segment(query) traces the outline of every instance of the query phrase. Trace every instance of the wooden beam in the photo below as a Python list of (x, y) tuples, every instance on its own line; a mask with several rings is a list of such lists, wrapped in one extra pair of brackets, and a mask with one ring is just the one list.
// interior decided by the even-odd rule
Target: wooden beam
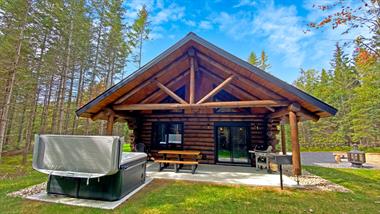
[(286, 108), (282, 108), (277, 111), (272, 113), (268, 115), (268, 118), (280, 118), (285, 116), (289, 114), (289, 110), (290, 111), (296, 112), (297, 116), (307, 119), (315, 121), (315, 122), (319, 120), (319, 116), (307, 110), (302, 107), (297, 103), (293, 103)]
[[(232, 90), (241, 91), (245, 94), (244, 95), (248, 96), (250, 100), (259, 100), (259, 98), (255, 96), (243, 89), (237, 86), (232, 82), (228, 85), (230, 86)], [(223, 79), (217, 75), (212, 72), (207, 70), (208, 69), (203, 68), (199, 68), (200, 72), (201, 71), (208, 76), (214, 79), (215, 80), (219, 81), (223, 81)], [(268, 107), (266, 106), (265, 108), (272, 112), (275, 112), (275, 110), (274, 108)]]
[(281, 148), (283, 155), (286, 155), (286, 140), (285, 125), (281, 122), (280, 126), (281, 138)]
[(216, 94), (220, 91), (236, 77), (233, 75), (231, 75), (231, 76), (218, 85), (218, 86), (211, 91), (200, 100), (196, 103), (199, 104), (203, 103)]
[(173, 63), (171, 63), (163, 68), (154, 74), (149, 78), (142, 83), (137, 86), (136, 87), (125, 94), (117, 100), (116, 100), (115, 104), (120, 104), (132, 96), (140, 90), (153, 82), (152, 80), (155, 78), (156, 79), (167, 72), (164, 72), (171, 69), (176, 69), (177, 65), (183, 61), (187, 56), (188, 55), (184, 54), (176, 59)]
[(198, 104), (175, 104), (171, 103), (153, 104), (126, 104), (114, 105), (113, 108), (115, 110), (163, 110), (184, 109), (190, 109), (213, 108), (233, 108), (256, 107), (263, 107), (267, 106), (272, 107), (284, 106), (288, 106), (290, 104), (286, 101), (278, 100), (257, 100), (253, 101), (242, 101), (220, 102), (210, 102)]
[(301, 106), (297, 103), (293, 103), (288, 106), (289, 111), (298, 112), (301, 110)]
[[(183, 80), (183, 78), (187, 78), (187, 75), (189, 75), (189, 70), (186, 70), (181, 74), (175, 77), (170, 81), (167, 83), (166, 84), (167, 87), (172, 87), (178, 83), (179, 82)], [(156, 101), (157, 97), (162, 93), (159, 93), (160, 90), (157, 90), (146, 97), (139, 102), (140, 103), (147, 103)]]
[(189, 100), (190, 104), (196, 103), (195, 102), (195, 70), (195, 60), (193, 55), (192, 57), (189, 53), (190, 57), (190, 79)]
[(269, 118), (279, 118), (284, 117), (284, 116), (289, 114), (289, 112), (288, 108), (284, 107), (285, 108), (281, 108), (274, 112), (269, 114), (268, 117)]
[(298, 125), (297, 116), (295, 112), (291, 111), (289, 111), (289, 121), (291, 132), (292, 153), (293, 171), (293, 175), (297, 176), (300, 175), (301, 175), (301, 167), (300, 148), (298, 136)]
[(234, 74), (239, 80), (240, 81), (251, 86), (260, 92), (268, 96), (272, 99), (281, 99), (285, 98), (281, 96), (259, 84), (251, 80), (250, 78), (243, 76), (237, 72), (231, 69), (230, 69), (211, 58), (199, 52), (197, 55), (198, 58), (218, 69), (230, 75)]
[(106, 117), (106, 116), (104, 111), (99, 111), (99, 112), (91, 116), (91, 120), (95, 121), (102, 118)]
[(108, 135), (112, 135), (113, 133), (113, 127), (115, 120), (115, 113), (111, 110), (109, 109), (107, 113), (108, 118), (107, 121), (106, 134)]
[(182, 104), (188, 104), (188, 103), (172, 91), (168, 88), (162, 84), (160, 82), (156, 81), (157, 86), (161, 89), (167, 94), (171, 97), (178, 102)]
[(301, 107), (299, 112), (297, 112), (297, 116), (304, 117), (305, 119), (309, 119), (315, 121), (313, 122), (317, 122), (320, 118), (319, 116)]

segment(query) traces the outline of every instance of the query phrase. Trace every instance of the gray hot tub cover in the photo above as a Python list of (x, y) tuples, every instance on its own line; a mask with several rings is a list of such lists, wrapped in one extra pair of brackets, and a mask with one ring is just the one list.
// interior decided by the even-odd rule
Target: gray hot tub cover
[(86, 136), (64, 135), (36, 135), (33, 157), (33, 168), (43, 173), (54, 175), (69, 177), (92, 178), (115, 174), (119, 169), (119, 165), (122, 153), (121, 148), (124, 140), (123, 137), (113, 136)]

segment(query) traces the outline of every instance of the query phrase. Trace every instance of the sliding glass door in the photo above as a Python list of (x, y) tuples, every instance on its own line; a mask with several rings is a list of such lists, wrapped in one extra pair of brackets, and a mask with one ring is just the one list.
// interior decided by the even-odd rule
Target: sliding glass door
[(225, 123), (227, 124), (216, 125), (215, 130), (216, 130), (216, 134), (215, 138), (216, 142), (216, 148), (217, 162), (232, 163), (249, 163), (248, 148), (249, 138), (248, 134), (249, 126), (240, 124), (240, 123), (236, 124), (232, 123)]

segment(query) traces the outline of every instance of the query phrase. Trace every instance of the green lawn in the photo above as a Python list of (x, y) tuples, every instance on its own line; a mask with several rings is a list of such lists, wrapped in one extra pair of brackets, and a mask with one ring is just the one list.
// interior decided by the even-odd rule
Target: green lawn
[(354, 191), (353, 193), (339, 193), (289, 189), (282, 191), (277, 188), (270, 188), (235, 186), (227, 186), (176, 181), (156, 180), (149, 185), (120, 207), (113, 211), (108, 211), (37, 202), (6, 196), (6, 193), (18, 190), (25, 187), (45, 181), (48, 176), (35, 172), (29, 167), (18, 167), (19, 157), (7, 157), (0, 166), (0, 213), (119, 213), (245, 213), (371, 213), (380, 213), (380, 205), (374, 202), (380, 200), (380, 170), (329, 169), (317, 167), (307, 167), (307, 170), (347, 187)]
[[(347, 152), (352, 150), (354, 148), (352, 147), (346, 146), (328, 147), (309, 147), (301, 146), (301, 151), (304, 152)], [(364, 151), (367, 153), (380, 153), (380, 147), (367, 147), (359, 146), (359, 150)]]

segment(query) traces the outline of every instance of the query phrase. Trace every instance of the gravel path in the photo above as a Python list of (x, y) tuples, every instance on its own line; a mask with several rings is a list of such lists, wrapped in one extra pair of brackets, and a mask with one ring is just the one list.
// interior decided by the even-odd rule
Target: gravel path
[[(315, 166), (325, 167), (332, 168), (355, 168), (351, 166), (351, 163), (347, 162), (347, 159), (342, 159), (342, 162), (338, 164), (335, 160), (333, 154), (333, 152), (302, 152), (301, 155), (301, 161), (302, 165)], [(372, 169), (380, 169), (380, 165), (369, 164), (367, 163), (363, 165), (363, 168)]]
[(302, 165), (313, 165), (315, 166), (319, 164), (320, 163), (335, 163), (333, 152), (302, 152), (301, 155), (301, 159)]

